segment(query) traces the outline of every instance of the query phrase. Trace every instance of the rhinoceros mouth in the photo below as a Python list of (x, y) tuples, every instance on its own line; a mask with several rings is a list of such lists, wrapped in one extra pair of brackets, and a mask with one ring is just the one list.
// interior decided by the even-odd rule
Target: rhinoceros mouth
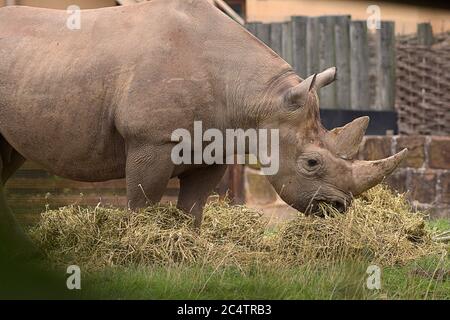
[(333, 201), (331, 204), (332, 206), (340, 212), (343, 213), (347, 210), (347, 203), (344, 201)]
[(324, 212), (320, 209), (320, 205), (323, 204), (330, 205), (340, 213), (345, 213), (349, 206), (351, 202), (350, 198), (344, 197), (315, 197), (310, 203), (306, 209), (304, 213), (307, 215), (313, 215), (317, 216), (322, 217), (324, 216)]

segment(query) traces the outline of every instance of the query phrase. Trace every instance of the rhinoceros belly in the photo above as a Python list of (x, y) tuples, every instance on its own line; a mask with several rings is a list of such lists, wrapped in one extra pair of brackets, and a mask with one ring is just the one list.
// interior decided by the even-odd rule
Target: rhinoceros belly
[(82, 120), (78, 116), (72, 119), (56, 114), (34, 114), (30, 112), (20, 113), (3, 108), (0, 117), (0, 132), (15, 149), (27, 159), (36, 162), (49, 171), (60, 176), (81, 181), (101, 181), (124, 177), (125, 171), (125, 148), (122, 138), (112, 129), (103, 127), (97, 123)]
[(28, 82), (26, 88), (21, 83), (15, 82), (10, 76), (10, 83), (6, 86), (0, 87), (0, 132), (11, 145), (27, 159), (38, 163), (51, 172), (67, 178), (85, 181), (100, 181), (123, 177), (125, 172), (125, 143), (115, 128), (110, 108), (104, 94), (97, 93), (73, 82), (69, 85), (54, 83), (50, 81), (40, 83), (39, 77)]

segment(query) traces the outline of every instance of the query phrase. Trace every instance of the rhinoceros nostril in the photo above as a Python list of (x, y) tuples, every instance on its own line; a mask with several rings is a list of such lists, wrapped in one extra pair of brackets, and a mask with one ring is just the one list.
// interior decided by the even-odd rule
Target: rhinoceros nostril
[(346, 206), (345, 202), (338, 201), (334, 201), (333, 203), (333, 207), (334, 207), (341, 213), (345, 212), (346, 210)]

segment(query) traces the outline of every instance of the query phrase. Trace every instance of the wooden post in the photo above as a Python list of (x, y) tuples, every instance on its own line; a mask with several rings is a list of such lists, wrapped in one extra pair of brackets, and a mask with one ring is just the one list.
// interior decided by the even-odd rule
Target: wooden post
[(391, 21), (382, 21), (380, 30), (378, 30), (377, 39), (377, 49), (378, 53), (377, 70), (377, 79), (376, 110), (394, 110), (395, 106), (395, 99), (396, 73), (395, 66), (396, 68), (395, 37), (395, 22)]
[(250, 22), (252, 23), (247, 23), (245, 26), (247, 30), (251, 33), (256, 36), (257, 25), (260, 23), (256, 22)]
[(308, 19), (307, 32), (307, 72), (305, 76), (308, 76), (320, 72), (319, 59), (319, 54), (320, 50), (319, 45), (319, 39), (320, 35), (319, 30), (319, 20), (316, 16)]
[(306, 39), (307, 29), (307, 25), (308, 17), (302, 16), (292, 16), (292, 27), (293, 49), (293, 60), (294, 68), (297, 74), (302, 78), (306, 78), (307, 74), (307, 43)]
[(369, 109), (370, 100), (369, 89), (369, 73), (368, 75), (369, 61), (368, 43), (367, 34), (367, 24), (365, 20), (360, 21), (351, 21), (350, 26), (350, 67), (351, 73), (350, 80), (351, 102), (350, 107), (354, 110), (360, 110)]
[(270, 46), (270, 24), (258, 23), (256, 27), (256, 36), (263, 42), (267, 45)]
[(377, 110), (376, 106), (377, 104), (377, 89), (378, 69), (377, 64), (378, 66), (378, 59), (379, 53), (377, 49), (377, 43), (378, 33), (374, 31), (368, 31), (367, 34), (368, 59), (368, 80), (369, 84), (368, 89), (369, 95), (368, 93), (369, 99), (369, 110)]
[(244, 175), (245, 166), (237, 164), (233, 164), (228, 167), (230, 178), (230, 187), (229, 192), (230, 190), (230, 196), (232, 200), (233, 204), (243, 204), (245, 201)]
[(434, 42), (432, 27), (430, 23), (421, 23), (417, 25), (417, 31), (418, 43), (421, 45), (427, 46), (431, 46)]
[(337, 16), (335, 19), (335, 52), (337, 72), (336, 91), (336, 103), (338, 109), (350, 109), (351, 100), (350, 59), (350, 37), (349, 32), (350, 16)]
[(282, 56), (292, 67), (293, 65), (293, 50), (292, 29), (292, 24), (289, 20), (288, 22), (284, 22), (282, 25)]
[[(434, 40), (433, 33), (431, 24), (427, 23), (421, 23), (417, 25), (417, 38), (419, 45), (429, 47), (434, 44)], [(430, 93), (428, 88), (430, 84), (429, 81), (431, 79), (426, 79), (426, 77), (421, 77), (420, 82), (419, 88), (421, 88), (420, 92), (422, 104), (425, 106), (429, 104), (428, 98)], [(433, 63), (426, 53), (424, 53), (421, 58), (421, 63), (424, 67)], [(434, 77), (442, 78), (442, 75), (439, 75), (438, 72), (435, 72)], [(425, 107), (423, 111), (425, 114), (428, 108)]]
[[(319, 58), (319, 64), (320, 72), (328, 68), (336, 65), (335, 42), (335, 16), (320, 16), (319, 19), (319, 35), (320, 33), (319, 42), (320, 53)], [(320, 89), (320, 98), (321, 108), (331, 109), (335, 109), (337, 107), (336, 96), (336, 85), (337, 84), (333, 83), (325, 87)]]
[(220, 199), (223, 199), (229, 196), (230, 188), (231, 188), (230, 179), (231, 178), (230, 171), (229, 171), (231, 166), (229, 166), (226, 171), (223, 177), (216, 187), (215, 186), (214, 192), (218, 194)]
[(282, 54), (282, 24), (280, 23), (272, 23), (270, 27), (270, 46), (275, 52), (281, 56)]

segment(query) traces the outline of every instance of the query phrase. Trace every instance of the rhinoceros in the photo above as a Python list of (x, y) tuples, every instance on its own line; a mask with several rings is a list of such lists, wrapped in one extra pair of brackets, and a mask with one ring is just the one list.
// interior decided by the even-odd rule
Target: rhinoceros
[[(375, 161), (354, 160), (368, 124), (368, 117), (359, 118), (343, 127), (328, 131), (320, 123), (318, 90), (336, 79), (336, 68), (331, 68), (302, 80), (288, 63), (239, 24), (232, 20), (206, 0), (155, 0), (136, 5), (81, 11), (80, 29), (67, 28), (67, 11), (22, 7), (5, 7), (0, 10), (0, 116), (1, 176), (3, 185), (26, 159), (39, 164), (53, 174), (80, 181), (103, 181), (125, 177), (129, 207), (135, 209), (160, 201), (169, 179), (176, 176), (181, 180), (178, 207), (195, 216), (195, 226), (200, 226), (203, 208), (208, 197), (223, 176), (226, 165), (174, 164), (171, 158), (172, 132), (180, 127), (192, 130), (194, 121), (202, 121), (203, 128), (279, 129), (279, 171), (267, 178), (283, 200), (302, 212), (322, 200), (342, 208), (356, 196), (377, 184), (394, 170), (405, 156), (406, 150), (386, 159)], [(4, 213), (0, 218), (0, 224), (9, 228), (15, 225), (13, 215)]]

